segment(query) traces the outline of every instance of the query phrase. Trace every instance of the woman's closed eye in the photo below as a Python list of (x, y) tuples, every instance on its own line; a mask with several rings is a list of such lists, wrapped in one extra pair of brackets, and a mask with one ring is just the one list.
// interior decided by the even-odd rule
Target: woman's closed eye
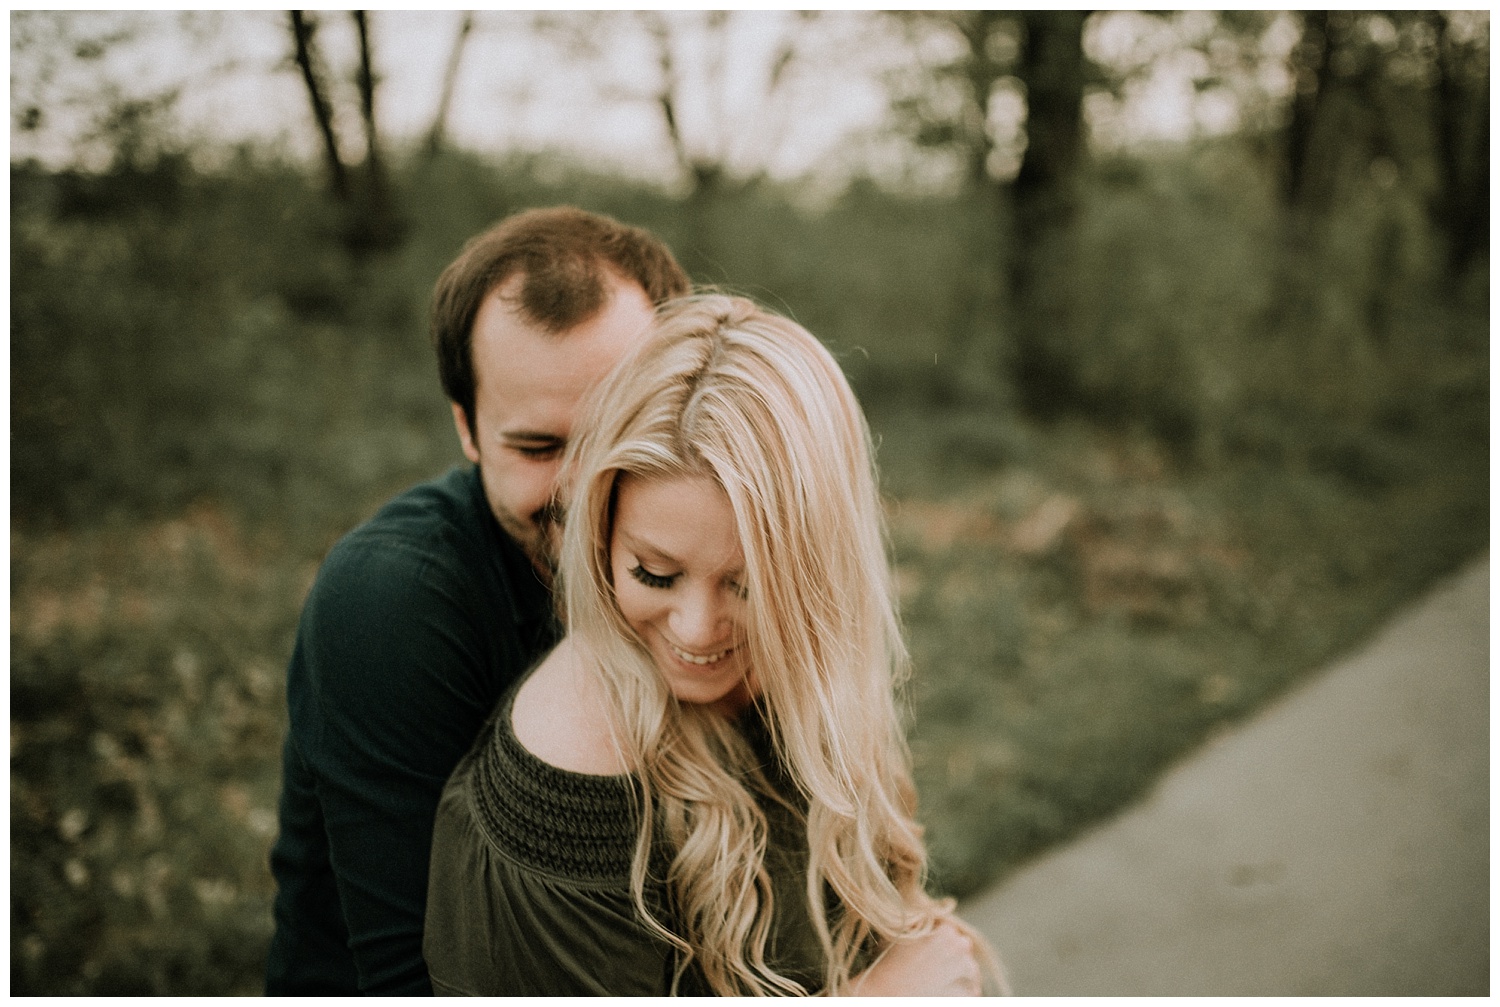
[(671, 587), (680, 574), (666, 575), (661, 575), (650, 572), (639, 563), (629, 570), (629, 574), (646, 587), (658, 589), (665, 589)]

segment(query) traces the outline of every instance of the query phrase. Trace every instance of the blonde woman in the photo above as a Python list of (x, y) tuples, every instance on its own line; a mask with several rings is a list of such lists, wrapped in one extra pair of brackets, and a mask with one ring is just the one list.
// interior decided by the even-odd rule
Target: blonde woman
[(894, 691), (905, 671), (867, 428), (848, 384), (829, 353), (801, 327), (737, 298), (705, 295), (663, 308), (654, 333), (596, 392), (569, 451), (559, 593), (567, 636), (509, 695), (447, 786), (437, 814), (424, 948), (435, 992), (459, 994), (923, 995), (980, 992), (982, 961), (996, 986), (1000, 978), (981, 942), (922, 886), (926, 861)]

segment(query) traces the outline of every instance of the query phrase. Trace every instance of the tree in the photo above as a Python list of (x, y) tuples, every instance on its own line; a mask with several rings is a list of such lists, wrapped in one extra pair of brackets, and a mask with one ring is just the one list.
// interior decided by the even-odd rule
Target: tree
[(541, 34), (559, 47), (563, 60), (585, 70), (602, 102), (650, 109), (659, 124), (663, 152), (676, 169), (684, 194), (683, 234), (676, 245), (691, 273), (721, 273), (724, 209), (766, 181), (798, 117), (804, 69), (816, 59), (812, 29), (826, 20), (819, 12), (673, 11), (570, 12), (540, 16), (535, 23)]
[(1283, 198), (1289, 207), (1306, 210), (1316, 203), (1317, 190), (1311, 180), (1317, 161), (1314, 156), (1317, 151), (1313, 144), (1314, 126), (1320, 119), (1320, 107), (1325, 106), (1332, 91), (1329, 11), (1308, 11), (1298, 13), (1302, 23), (1300, 39), (1288, 58), (1293, 84), (1285, 140), (1285, 168), (1283, 178)]
[(1430, 222), (1446, 246), (1444, 269), (1450, 278), (1460, 277), (1488, 246), (1488, 17), (1472, 12), (1313, 11), (1299, 14), (1300, 38), (1287, 59), (1296, 86), (1288, 104), (1284, 141), (1284, 199), (1288, 213), (1290, 274), (1303, 274), (1303, 257), (1316, 252), (1328, 214), (1368, 181), (1372, 171), (1398, 179), (1408, 189), (1422, 190)]
[[(1073, 231), (1077, 211), (1079, 176), (1085, 155), (1082, 97), (1095, 72), (1083, 52), (1083, 31), (1088, 12), (953, 11), (898, 15), (908, 39), (921, 44), (926, 33), (948, 39), (947, 54), (924, 62), (922, 77), (898, 92), (894, 105), (898, 124), (921, 146), (951, 149), (961, 161), (964, 186), (975, 195), (994, 228), (1008, 227), (1004, 241), (990, 244), (998, 257), (992, 266), (1008, 299), (1009, 342), (1004, 371), (1026, 407), (1037, 412), (1053, 412), (1078, 403), (1076, 369), (1066, 344), (1069, 338)], [(1020, 95), (1025, 115), (1012, 124), (1000, 122), (1001, 101)]]
[(11, 18), (12, 159), (20, 161), (35, 157), (49, 164), (90, 173), (152, 170), (164, 160), (183, 162), (192, 143), (178, 116), (184, 96), (240, 71), (245, 61), (239, 58), (201, 58), (189, 67), (162, 66), (147, 55), (177, 44), (198, 45), (203, 54), (212, 54), (225, 17), (221, 12), (57, 11), (14, 11)]
[(368, 16), (365, 11), (352, 11), (351, 16), (358, 42), (358, 64), (353, 75), (358, 94), (359, 119), (363, 134), (364, 158), (357, 170), (346, 164), (334, 109), (332, 80), (317, 39), (320, 23), (315, 12), (288, 11), (296, 64), (305, 85), (329, 175), (331, 192), (347, 214), (342, 240), (352, 253), (361, 254), (394, 248), (403, 237), (404, 225), (395, 209), (377, 127), (376, 94), (379, 78), (374, 66)]
[(432, 123), (427, 133), (424, 148), (425, 155), (430, 160), (438, 154), (446, 142), (447, 121), (461, 60), (474, 27), (474, 16), (472, 11), (464, 11), (446, 64), (440, 97)]
[[(564, 59), (586, 69), (601, 100), (650, 107), (657, 115), (665, 148), (678, 170), (690, 202), (754, 186), (765, 179), (784, 142), (792, 119), (800, 72), (809, 61), (808, 28), (822, 20), (818, 12), (658, 11), (568, 13), (539, 16), (535, 24), (543, 36), (558, 44)], [(644, 59), (621, 59), (620, 53), (640, 54)]]
[(294, 44), (294, 58), (307, 90), (333, 194), (343, 203), (350, 196), (349, 173), (343, 161), (334, 124), (326, 66), (314, 37), (319, 24), (315, 15), (309, 16), (305, 11), (291, 10), (289, 14)]
[(995, 124), (997, 103), (1005, 94), (1019, 95), (1019, 80), (1015, 77), (1021, 25), (1013, 13), (1000, 11), (893, 12), (892, 16), (905, 45), (920, 52), (936, 50), (938, 54), (919, 61), (915, 80), (898, 69), (889, 81), (895, 92), (893, 107), (897, 127), (922, 148), (954, 150), (962, 167), (963, 184), (972, 192), (999, 195), (1014, 171), (1020, 148), (1015, 132)]
[(1448, 273), (1453, 278), (1461, 277), (1488, 247), (1489, 193), (1489, 50), (1487, 17), (1455, 23), (1456, 13), (1426, 12), (1425, 18), (1434, 35), (1436, 78), (1433, 93), (1438, 186), (1429, 204), (1433, 221), (1448, 243)]
[(1075, 364), (1069, 351), (1058, 341), (1071, 333), (1072, 274), (1075, 268), (1074, 225), (1078, 209), (1079, 170), (1085, 153), (1082, 106), (1086, 73), (1082, 42), (1086, 11), (1028, 11), (1021, 14), (1023, 37), (1017, 71), (1027, 97), (1027, 147), (1011, 190), (1014, 225), (1007, 283), (1016, 317), (1013, 374), (1023, 405), (1035, 413), (1051, 413), (1077, 404), (1079, 393)]

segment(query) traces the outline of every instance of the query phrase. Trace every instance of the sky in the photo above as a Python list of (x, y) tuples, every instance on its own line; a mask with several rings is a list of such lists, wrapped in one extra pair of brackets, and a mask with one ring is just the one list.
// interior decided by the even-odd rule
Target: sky
[[(315, 138), (305, 90), (289, 59), (290, 36), (284, 11), (202, 13), (186, 28), (174, 15), (68, 14), (73, 31), (96, 35), (130, 21), (143, 28), (139, 38), (113, 46), (97, 61), (69, 59), (62, 41), (44, 32), (33, 52), (20, 51), (12, 24), (12, 109), (40, 93), (48, 127), (33, 137), (12, 131), (12, 157), (34, 155), (50, 160), (66, 157), (85, 125), (81, 109), (105, 78), (139, 94), (186, 82), (176, 113), (189, 131), (215, 137), (277, 139), (301, 153), (311, 153)], [(461, 146), (484, 151), (561, 149), (652, 178), (670, 176), (675, 164), (659, 112), (651, 100), (653, 59), (641, 33), (609, 26), (607, 50), (599, 60), (565, 59), (561, 41), (537, 35), (526, 13), (480, 11), (460, 66), (449, 123), (450, 137)], [(799, 80), (769, 109), (758, 75), (791, 19), (783, 12), (744, 12), (733, 17), (726, 33), (733, 55), (712, 85), (684, 89), (700, 99), (682, 108), (684, 134), (707, 154), (727, 144), (731, 158), (763, 162), (773, 175), (793, 178), (828, 158), (840, 139), (879, 123), (885, 98), (867, 67), (849, 74), (849, 58), (835, 66), (826, 49), (833, 37), (854, 28), (849, 19), (833, 15), (826, 30), (810, 36), (809, 58), (825, 71), (821, 81)], [(383, 80), (378, 93), (380, 127), (391, 140), (423, 135), (432, 121), (461, 12), (376, 11), (371, 14), (374, 58)], [(353, 21), (339, 12), (323, 12), (319, 37), (338, 80), (346, 120), (357, 106), (348, 77), (356, 56)], [(679, 26), (685, 73), (704, 80), (710, 71), (692, 58), (704, 49), (689, 12)], [(57, 64), (45, 89), (35, 82), (48, 76), (43, 48), (50, 48)], [(732, 123), (732, 128), (716, 132), (714, 122)], [(710, 96), (722, 111), (714, 116)]]
[[(11, 16), (12, 159), (33, 155), (54, 163), (72, 156), (103, 87), (140, 95), (180, 85), (176, 117), (188, 134), (222, 140), (254, 137), (311, 156), (316, 139), (305, 90), (292, 63), (290, 33), (284, 11), (208, 11), (185, 16), (174, 12), (13, 12)], [(723, 160), (735, 171), (786, 179), (900, 171), (901, 153), (884, 128), (888, 99), (881, 77), (912, 56), (869, 12), (827, 11), (809, 24), (784, 11), (733, 11), (717, 31), (705, 26), (703, 12), (667, 11), (682, 98), (678, 113), (689, 153)], [(679, 172), (654, 94), (661, 76), (649, 37), (629, 12), (564, 12), (551, 15), (553, 30), (538, 32), (532, 12), (480, 11), (460, 66), (449, 124), (450, 138), (464, 147), (487, 152), (561, 150), (599, 167), (666, 182)], [(1143, 68), (1130, 79), (1122, 101), (1096, 95), (1087, 108), (1097, 147), (1234, 129), (1240, 109), (1230, 91), (1197, 91), (1191, 81), (1205, 70), (1181, 44), (1213, 23), (1188, 13), (1171, 22), (1118, 10), (1093, 20), (1088, 41), (1093, 56)], [(462, 12), (373, 11), (371, 16), (380, 126), (388, 141), (421, 137), (432, 121)], [(355, 138), (355, 32), (346, 12), (320, 11), (319, 39), (335, 72), (344, 134)], [(1287, 85), (1275, 75), (1292, 37), (1271, 31), (1259, 87), (1273, 92)], [(1025, 103), (1001, 96), (990, 123), (997, 133), (1020, 135)], [(795, 30), (799, 53), (768, 98), (767, 78), (782, 41)], [(133, 26), (135, 35), (106, 46), (97, 58), (76, 58), (76, 42)], [(41, 130), (17, 131), (17, 112), (31, 104), (44, 110)], [(580, 39), (594, 48), (585, 56), (567, 42)], [(582, 31), (593, 15), (602, 19), (592, 32)]]

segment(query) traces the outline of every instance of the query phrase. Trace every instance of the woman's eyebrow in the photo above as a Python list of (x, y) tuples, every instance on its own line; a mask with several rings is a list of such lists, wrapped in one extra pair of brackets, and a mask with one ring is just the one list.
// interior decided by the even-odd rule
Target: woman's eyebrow
[(679, 566), (683, 565), (676, 558), (652, 545), (641, 541), (627, 532), (618, 532), (625, 547), (640, 558)]
[[(668, 553), (648, 543), (642, 542), (627, 532), (617, 532), (626, 549), (635, 554), (638, 559), (661, 563), (682, 569), (686, 567), (680, 560)], [(719, 576), (733, 578), (742, 576), (744, 572), (743, 564), (716, 572)]]

